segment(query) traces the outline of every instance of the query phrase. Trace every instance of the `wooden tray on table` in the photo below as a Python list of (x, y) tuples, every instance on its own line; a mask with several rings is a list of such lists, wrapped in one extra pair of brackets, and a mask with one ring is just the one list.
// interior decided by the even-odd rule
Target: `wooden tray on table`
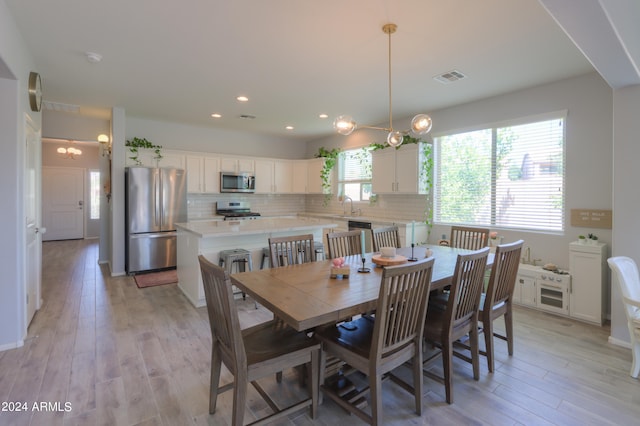
[(372, 262), (380, 266), (388, 266), (399, 265), (407, 262), (407, 257), (401, 255), (397, 255), (393, 257), (384, 257), (380, 254), (372, 255)]

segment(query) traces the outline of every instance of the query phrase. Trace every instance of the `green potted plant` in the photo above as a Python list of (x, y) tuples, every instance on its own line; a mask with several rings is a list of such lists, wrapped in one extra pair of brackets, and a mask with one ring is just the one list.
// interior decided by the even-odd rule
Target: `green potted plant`
[(149, 149), (153, 149), (155, 154), (154, 159), (158, 161), (162, 158), (161, 152), (162, 146), (156, 145), (152, 143), (145, 138), (135, 137), (129, 140), (126, 140), (125, 146), (129, 148), (130, 154), (132, 155), (128, 158), (132, 160), (139, 166), (143, 165), (138, 156), (139, 154), (139, 148)]
[(581, 244), (585, 244), (586, 242), (586, 237), (583, 235), (579, 235), (578, 238), (578, 242)]

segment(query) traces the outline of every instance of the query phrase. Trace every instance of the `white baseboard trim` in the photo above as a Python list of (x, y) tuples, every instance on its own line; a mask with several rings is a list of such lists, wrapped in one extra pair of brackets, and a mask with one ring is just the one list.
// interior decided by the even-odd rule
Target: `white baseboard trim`
[(23, 346), (24, 344), (24, 340), (19, 340), (19, 341), (2, 345), (0, 345), (0, 352), (2, 352), (8, 350), (15, 349)]
[(631, 345), (630, 342), (626, 342), (626, 341), (615, 338), (611, 336), (609, 336), (608, 341), (611, 344), (631, 349)]

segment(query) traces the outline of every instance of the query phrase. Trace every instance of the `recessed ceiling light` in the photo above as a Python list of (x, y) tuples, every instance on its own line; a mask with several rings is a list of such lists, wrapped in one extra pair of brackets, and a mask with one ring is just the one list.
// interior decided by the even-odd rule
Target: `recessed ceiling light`
[(93, 63), (97, 63), (101, 61), (102, 59), (102, 55), (98, 53), (92, 52), (86, 52), (85, 54), (88, 62)]
[(212, 113), (211, 116), (213, 118), (221, 118), (221, 114), (217, 113)]
[(285, 129), (288, 130), (293, 130), (294, 128), (295, 127), (288, 125), (290, 126), (286, 126)]
[(237, 101), (242, 102), (247, 102), (249, 100), (248, 97), (244, 96), (239, 96), (235, 99), (237, 99)]
[(319, 114), (319, 118), (324, 119), (328, 118), (328, 115), (323, 113), (324, 114)]

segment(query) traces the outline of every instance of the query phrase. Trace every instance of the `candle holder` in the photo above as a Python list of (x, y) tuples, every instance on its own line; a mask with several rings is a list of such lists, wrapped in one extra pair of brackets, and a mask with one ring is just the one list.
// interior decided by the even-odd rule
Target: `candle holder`
[(370, 269), (365, 267), (365, 261), (366, 261), (365, 257), (362, 257), (362, 267), (358, 269), (358, 272), (361, 273), (369, 273), (370, 271)]
[(406, 260), (413, 262), (418, 260), (414, 255), (414, 248), (415, 244), (413, 243), (411, 243), (411, 257)]

